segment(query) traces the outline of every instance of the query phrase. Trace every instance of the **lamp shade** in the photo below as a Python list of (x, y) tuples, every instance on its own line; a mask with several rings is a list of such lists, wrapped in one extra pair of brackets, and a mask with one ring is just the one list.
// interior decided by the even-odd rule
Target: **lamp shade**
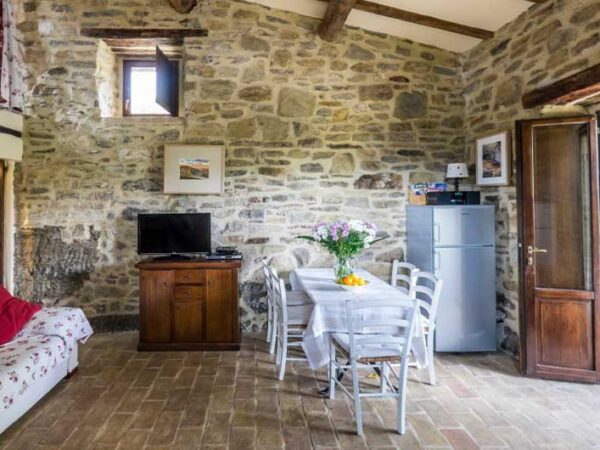
[(467, 165), (464, 163), (452, 163), (447, 166), (446, 178), (467, 178), (469, 175)]

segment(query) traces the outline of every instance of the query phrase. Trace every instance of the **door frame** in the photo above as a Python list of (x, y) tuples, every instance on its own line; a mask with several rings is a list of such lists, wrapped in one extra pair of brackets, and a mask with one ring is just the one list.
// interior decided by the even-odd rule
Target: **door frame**
[[(590, 122), (591, 133), (597, 132), (597, 120), (595, 114), (568, 117), (519, 120), (515, 121), (516, 155), (517, 207), (518, 221), (518, 259), (519, 271), (518, 275), (519, 305), (519, 341), (520, 345), (519, 362), (521, 373), (527, 376), (545, 376), (555, 375), (548, 372), (538, 373), (528, 362), (528, 352), (537, 352), (536, 342), (527, 342), (528, 321), (530, 326), (535, 326), (534, 318), (528, 317), (526, 312), (527, 296), (525, 278), (526, 262), (527, 258), (525, 241), (527, 237), (525, 233), (523, 209), (526, 193), (524, 189), (524, 168), (523, 164), (524, 156), (524, 139), (523, 130), (526, 123), (541, 124), (566, 124), (575, 122), (586, 121)], [(600, 304), (600, 241), (600, 233), (599, 218), (600, 210), (599, 187), (599, 173), (598, 136), (594, 136), (590, 141), (590, 154), (592, 222), (592, 254), (595, 301), (593, 306)], [(554, 379), (600, 382), (600, 308), (593, 307), (593, 333), (594, 347), (595, 377), (585, 380), (573, 374), (573, 378), (568, 374), (561, 376), (553, 376)]]
[(6, 286), (7, 277), (6, 270), (6, 221), (6, 207), (7, 201), (6, 197), (7, 193), (6, 186), (7, 172), (7, 168), (4, 160), (0, 160), (0, 283), (4, 286)]

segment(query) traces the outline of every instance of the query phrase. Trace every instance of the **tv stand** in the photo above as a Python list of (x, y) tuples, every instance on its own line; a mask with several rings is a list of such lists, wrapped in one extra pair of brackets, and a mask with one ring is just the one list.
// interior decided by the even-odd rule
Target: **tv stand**
[(173, 254), (162, 256), (155, 257), (151, 260), (156, 261), (185, 261), (194, 259), (191, 256), (183, 254), (171, 253)]
[(147, 259), (135, 265), (139, 272), (139, 296), (140, 330), (138, 350), (156, 351), (165, 350), (183, 351), (196, 350), (240, 350), (239, 295), (238, 270), (241, 266), (241, 260), (212, 261), (201, 259), (186, 260), (166, 258), (159, 259)]

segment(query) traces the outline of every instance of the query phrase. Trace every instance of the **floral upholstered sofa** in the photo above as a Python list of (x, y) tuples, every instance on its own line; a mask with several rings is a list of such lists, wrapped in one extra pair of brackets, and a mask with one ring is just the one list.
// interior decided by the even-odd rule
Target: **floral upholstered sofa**
[(77, 308), (52, 307), (42, 309), (35, 314), (18, 334), (9, 342), (0, 346), (0, 434), (24, 414), (63, 379), (78, 367), (78, 342), (84, 343), (93, 332), (91, 327), (82, 310)]

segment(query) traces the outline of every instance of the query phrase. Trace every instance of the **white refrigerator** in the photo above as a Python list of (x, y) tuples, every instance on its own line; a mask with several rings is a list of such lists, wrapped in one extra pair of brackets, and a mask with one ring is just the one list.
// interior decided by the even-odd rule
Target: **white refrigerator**
[(407, 206), (407, 261), (415, 265), (421, 270), (433, 272), (444, 281), (437, 314), (435, 338), (435, 350), (439, 352), (471, 352), (496, 350), (495, 216), (494, 205), (463, 205), (459, 206)]

